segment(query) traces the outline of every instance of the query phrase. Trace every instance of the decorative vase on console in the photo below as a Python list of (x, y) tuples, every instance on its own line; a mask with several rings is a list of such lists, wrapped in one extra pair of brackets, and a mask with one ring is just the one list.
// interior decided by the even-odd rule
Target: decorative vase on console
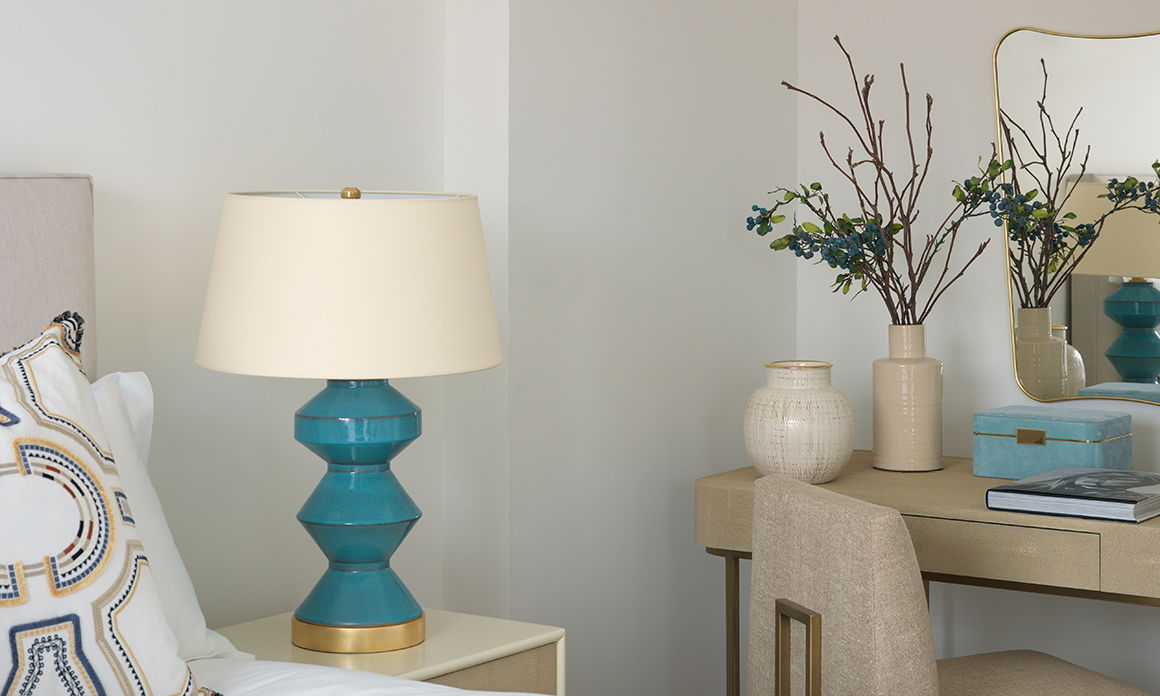
[[(858, 108), (852, 117), (833, 106), (834, 102), (783, 81), (784, 87), (809, 99), (823, 111), (833, 113), (849, 144), (831, 148), (833, 132), (819, 137), (825, 160), (838, 171), (832, 180), (854, 188), (834, 198), (822, 181), (772, 189), (773, 203), (767, 208), (754, 205), (746, 226), (762, 237), (789, 220), (792, 228), (770, 242), (771, 249), (792, 251), (800, 258), (826, 264), (839, 272), (831, 286), (834, 292), (878, 294), (890, 315), (890, 358), (874, 362), (874, 466), (905, 472), (942, 469), (942, 363), (925, 355), (924, 324), (937, 302), (982, 254), (990, 241), (986, 235), (969, 242), (968, 220), (989, 216), (994, 193), (1013, 163), (1001, 159), (993, 146), (990, 159), (980, 158), (960, 181), (953, 182), (944, 217), (924, 216), (919, 223), (920, 201), (924, 212), (931, 207), (922, 193), (933, 155), (932, 97), (927, 96), (925, 116), (911, 113), (910, 89), (901, 65), (901, 95), (905, 116), (896, 132), (887, 133), (887, 123), (873, 115), (870, 98), (873, 76), (865, 75), (860, 81), (853, 60), (838, 38), (834, 37), (847, 63)], [(912, 143), (903, 161), (890, 166), (885, 159), (891, 142)], [(857, 201), (848, 210), (837, 209), (836, 201)], [(926, 124), (917, 134), (912, 124)]]
[(943, 363), (926, 355), (925, 326), (921, 325), (889, 325), (889, 357), (875, 360), (873, 364), (873, 464), (875, 468), (896, 471), (931, 471), (943, 468), (942, 425)]
[(835, 479), (852, 455), (855, 429), (851, 403), (846, 394), (831, 384), (831, 363), (808, 360), (796, 361), (778, 361), (767, 363), (767, 385), (757, 389), (750, 398), (745, 410), (744, 435), (746, 449), (755, 468), (763, 475), (777, 473), (810, 483), (824, 483)]
[(1035, 399), (1059, 399), (1069, 395), (1067, 342), (1052, 334), (1051, 307), (1022, 308), (1017, 309), (1017, 322), (1015, 336), (1015, 359), (1017, 376), (1025, 391)]

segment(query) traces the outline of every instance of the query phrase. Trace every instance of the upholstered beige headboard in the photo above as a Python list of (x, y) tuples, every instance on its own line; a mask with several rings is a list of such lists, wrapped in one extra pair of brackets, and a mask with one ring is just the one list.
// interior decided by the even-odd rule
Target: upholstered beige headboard
[(97, 378), (92, 179), (88, 175), (65, 174), (0, 174), (0, 354), (35, 337), (59, 314), (67, 310), (79, 313), (85, 321), (81, 353), (86, 373), (91, 380)]

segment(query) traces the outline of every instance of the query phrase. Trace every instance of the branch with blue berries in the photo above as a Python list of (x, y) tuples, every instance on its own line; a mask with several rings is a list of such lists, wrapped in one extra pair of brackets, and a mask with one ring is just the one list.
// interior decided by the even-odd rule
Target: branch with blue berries
[[(1078, 125), (1083, 108), (1077, 111), (1061, 134), (1047, 107), (1048, 73), (1045, 62), (1041, 59), (1043, 86), (1037, 105), (1038, 130), (1034, 133), (1015, 121), (1006, 110), (1000, 109), (1000, 123), (1003, 140), (1014, 162), (1009, 179), (992, 190), (987, 200), (994, 225), (1006, 228), (1009, 248), (1009, 274), (1019, 305), (1024, 308), (1047, 307), (1098, 239), (1107, 219), (1125, 210), (1135, 210), (1160, 215), (1160, 189), (1155, 182), (1146, 182), (1130, 176), (1124, 180), (1112, 179), (1099, 197), (1111, 203), (1111, 207), (1092, 222), (1078, 222), (1075, 213), (1065, 211), (1079, 181), (1086, 173), (1090, 147), (1084, 148), (1081, 160)], [(1160, 160), (1152, 164), (1153, 173), (1160, 179)]]
[(874, 118), (870, 102), (873, 74), (860, 79), (850, 55), (837, 36), (833, 38), (844, 54), (858, 98), (858, 122), (819, 96), (784, 82), (784, 86), (817, 102), (843, 121), (857, 142), (842, 159), (833, 156), (823, 131), (819, 136), (821, 147), (831, 164), (854, 190), (858, 209), (852, 213), (833, 211), (828, 191), (818, 182), (791, 188), (778, 188), (770, 193), (779, 197), (769, 208), (754, 205), (746, 226), (763, 237), (788, 218), (778, 210), (794, 203), (798, 212), (808, 212), (813, 221), (792, 220), (792, 231), (769, 244), (773, 250), (792, 250), (796, 256), (841, 270), (832, 286), (832, 291), (858, 295), (871, 289), (883, 299), (893, 324), (922, 324), (947, 290), (984, 251), (990, 240), (984, 239), (965, 263), (954, 267), (951, 260), (962, 224), (968, 219), (988, 214), (988, 196), (1013, 164), (999, 161), (996, 150), (985, 166), (980, 158), (979, 174), (954, 185), (952, 193), (955, 203), (942, 221), (924, 232), (920, 219), (919, 199), (932, 160), (932, 98), (926, 94), (924, 151), (916, 148), (911, 121), (910, 93), (904, 66), (900, 67), (906, 119), (904, 133), (910, 159), (897, 172), (885, 163), (885, 122)]

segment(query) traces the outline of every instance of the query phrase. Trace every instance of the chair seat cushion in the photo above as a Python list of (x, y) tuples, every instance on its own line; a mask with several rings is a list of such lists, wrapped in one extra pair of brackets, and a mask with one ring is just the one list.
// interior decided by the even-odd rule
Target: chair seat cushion
[(940, 696), (1004, 696), (1008, 695), (1081, 696), (1149, 696), (1146, 692), (1090, 670), (1041, 652), (1021, 650), (986, 653), (937, 661)]

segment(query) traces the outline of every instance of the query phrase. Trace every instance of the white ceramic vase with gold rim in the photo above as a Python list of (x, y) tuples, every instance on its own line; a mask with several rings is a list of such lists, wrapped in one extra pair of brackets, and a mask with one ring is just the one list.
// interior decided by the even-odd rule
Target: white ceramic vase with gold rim
[(1051, 307), (1035, 308), (1018, 308), (1015, 336), (1015, 349), (1016, 371), (1023, 389), (1031, 396), (1038, 399), (1056, 399), (1068, 396), (1068, 365), (1067, 344), (1063, 339), (1052, 335)]
[(810, 483), (823, 483), (835, 479), (850, 458), (853, 450), (855, 429), (852, 407), (846, 394), (831, 384), (831, 363), (809, 360), (767, 362), (767, 383), (752, 394), (746, 408), (744, 422), (744, 440), (751, 462), (762, 475), (777, 473)]
[(873, 464), (875, 468), (896, 471), (931, 471), (943, 468), (942, 427), (943, 363), (926, 355), (924, 325), (889, 325), (889, 357), (875, 360), (873, 366)]

